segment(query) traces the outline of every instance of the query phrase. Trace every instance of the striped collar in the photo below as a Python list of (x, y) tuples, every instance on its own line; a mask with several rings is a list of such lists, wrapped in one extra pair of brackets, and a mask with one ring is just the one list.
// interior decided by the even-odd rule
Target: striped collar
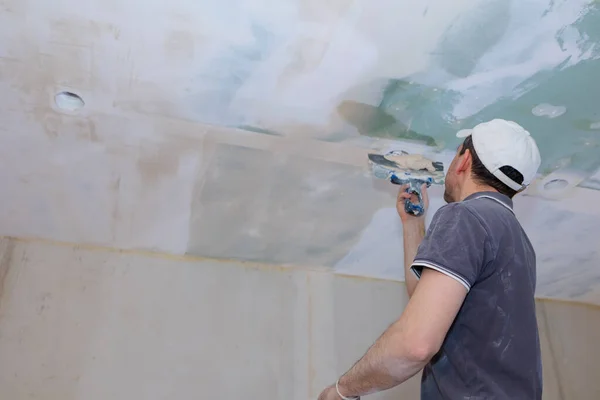
[(486, 191), (484, 192), (480, 192), (474, 193), (466, 197), (463, 201), (478, 199), (487, 199), (495, 201), (500, 204), (514, 213), (513, 208), (513, 202), (509, 197), (498, 192), (490, 191)]

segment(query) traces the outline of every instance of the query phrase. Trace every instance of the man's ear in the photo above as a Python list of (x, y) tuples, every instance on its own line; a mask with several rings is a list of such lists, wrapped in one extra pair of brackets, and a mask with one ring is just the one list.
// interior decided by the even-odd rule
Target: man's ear
[(472, 156), (469, 149), (466, 149), (463, 154), (459, 157), (457, 161), (458, 161), (456, 168), (456, 170), (457, 174), (464, 173), (470, 173), (471, 169), (472, 161)]

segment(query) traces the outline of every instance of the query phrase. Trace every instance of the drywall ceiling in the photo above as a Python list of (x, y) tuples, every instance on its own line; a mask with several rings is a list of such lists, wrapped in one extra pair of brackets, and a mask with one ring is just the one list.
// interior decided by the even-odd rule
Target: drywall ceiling
[[(416, 4), (410, 1), (322, 0), (141, 1), (5, 0), (0, 2), (0, 136), (2, 199), (0, 226), (1, 234), (116, 247), (336, 269), (346, 273), (402, 279), (401, 231), (394, 210), (395, 187), (372, 178), (367, 163), (367, 152), (400, 149), (424, 154), (448, 163), (457, 144), (455, 131), (495, 117), (514, 119), (530, 130), (540, 145), (543, 161), (538, 181), (516, 200), (516, 211), (538, 251), (539, 294), (600, 303), (600, 183), (598, 146), (600, 142), (600, 5), (590, 0), (432, 0)], [(432, 189), (432, 211), (443, 204), (440, 187)], [(79, 95), (83, 104), (68, 96), (55, 97), (64, 91)]]

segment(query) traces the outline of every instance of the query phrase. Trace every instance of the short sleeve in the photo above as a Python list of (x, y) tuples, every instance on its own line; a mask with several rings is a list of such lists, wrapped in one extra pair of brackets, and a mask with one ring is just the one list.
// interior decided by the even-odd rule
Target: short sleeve
[(423, 268), (430, 268), (450, 276), (465, 286), (468, 291), (476, 281), (485, 263), (485, 247), (488, 235), (480, 220), (466, 205), (457, 202), (446, 205), (439, 209), (433, 219), (424, 239), (419, 247), (411, 269), (419, 279)]

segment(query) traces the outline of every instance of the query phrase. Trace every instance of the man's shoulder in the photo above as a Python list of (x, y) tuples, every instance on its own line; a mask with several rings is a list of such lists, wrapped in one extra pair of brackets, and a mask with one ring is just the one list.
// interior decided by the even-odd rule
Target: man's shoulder
[(439, 208), (434, 216), (435, 219), (463, 219), (469, 221), (479, 221), (480, 219), (477, 212), (472, 205), (466, 202), (462, 201), (460, 202), (454, 202), (446, 204)]
[(460, 232), (469, 231), (473, 232), (477, 231), (486, 236), (487, 236), (487, 230), (482, 219), (469, 205), (464, 202), (452, 202), (440, 207), (434, 215), (429, 228), (428, 233), (432, 233), (434, 230), (440, 232), (448, 231), (449, 232)]
[(454, 202), (446, 204), (439, 209), (434, 216), (435, 220), (453, 218), (460, 218), (472, 222), (477, 221), (483, 225), (487, 225), (486, 221), (492, 217), (505, 219), (507, 211), (514, 216), (511, 206), (496, 198), (484, 194), (458, 202)]
[(508, 213), (514, 215), (512, 200), (506, 196), (495, 192), (479, 192), (460, 202), (474, 213), (480, 216), (496, 215), (505, 218)]

